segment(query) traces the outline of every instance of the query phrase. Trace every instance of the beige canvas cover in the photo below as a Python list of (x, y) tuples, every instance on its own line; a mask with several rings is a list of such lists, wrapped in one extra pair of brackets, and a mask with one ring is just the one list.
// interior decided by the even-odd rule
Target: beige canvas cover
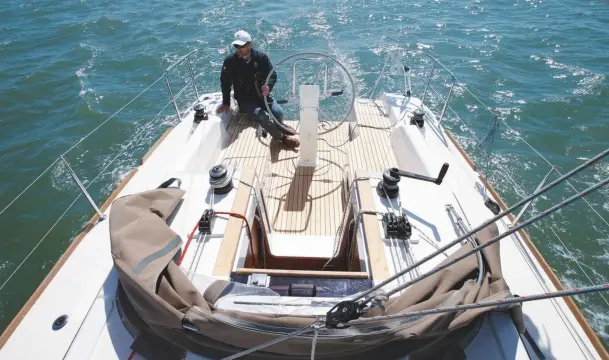
[[(263, 343), (310, 324), (314, 321), (314, 317), (303, 317), (223, 311), (214, 308), (213, 304), (232, 284), (225, 281), (217, 281), (201, 295), (175, 263), (183, 242), (167, 225), (167, 220), (184, 194), (183, 190), (170, 188), (153, 190), (123, 197), (114, 202), (109, 219), (112, 255), (120, 283), (118, 294), (119, 307), (124, 324), (136, 339), (134, 347), (145, 356), (151, 358), (181, 358), (183, 351), (190, 351), (213, 358), (220, 358)], [(346, 359), (369, 358), (380, 351), (389, 358), (410, 354), (428, 354), (445, 346), (455, 347), (464, 346), (463, 339), (489, 309), (478, 309), (456, 313), (432, 315), (416, 320), (408, 319), (377, 322), (320, 332), (315, 353), (315, 359)], [(475, 280), (478, 263), (474, 255), (412, 286), (400, 296), (390, 299), (386, 304), (386, 315), (444, 306), (473, 303), (483, 300), (500, 299), (510, 296), (509, 288), (502, 277), (498, 243), (486, 248), (483, 253), (486, 273), (480, 286)], [(310, 358), (312, 337), (310, 333), (266, 348), (253, 354), (249, 358), (281, 359)], [(478, 242), (483, 243), (497, 235), (497, 227), (492, 225), (477, 233)], [(445, 262), (472, 248), (469, 244), (463, 246)], [(372, 317), (380, 313), (376, 310), (363, 316)], [(164, 354), (159, 348), (170, 349)]]

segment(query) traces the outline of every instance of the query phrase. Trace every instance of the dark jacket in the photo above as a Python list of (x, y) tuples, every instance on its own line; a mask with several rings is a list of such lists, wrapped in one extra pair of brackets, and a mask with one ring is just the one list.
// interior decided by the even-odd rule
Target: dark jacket
[[(223, 95), (223, 104), (230, 104), (230, 97), (231, 85), (234, 89), (234, 97), (238, 102), (247, 101), (252, 101), (263, 105), (263, 99), (260, 88), (264, 85), (266, 78), (273, 67), (267, 55), (259, 50), (252, 49), (250, 58), (247, 61), (239, 58), (236, 52), (226, 57), (224, 61), (221, 76), (221, 87)], [(274, 72), (269, 80), (269, 90), (272, 90), (278, 75)], [(270, 97), (267, 98), (272, 101)]]

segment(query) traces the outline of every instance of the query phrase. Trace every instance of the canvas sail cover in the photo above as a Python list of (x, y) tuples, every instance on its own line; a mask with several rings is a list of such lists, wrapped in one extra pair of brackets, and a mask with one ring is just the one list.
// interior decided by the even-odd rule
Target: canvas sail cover
[[(213, 304), (232, 286), (230, 282), (217, 280), (201, 294), (175, 263), (181, 249), (182, 240), (167, 226), (167, 220), (184, 194), (182, 189), (168, 188), (152, 190), (116, 199), (112, 207), (110, 217), (111, 250), (119, 279), (118, 302), (124, 324), (136, 339), (133, 348), (147, 358), (181, 358), (180, 352), (189, 351), (211, 358), (221, 358), (261, 344), (311, 324), (315, 317), (248, 313), (216, 309)], [(381, 352), (386, 359), (411, 354), (424, 354), (428, 356), (447, 347), (460, 347), (473, 328), (491, 308), (425, 316), (421, 318), (378, 321), (341, 329), (325, 330), (319, 333), (315, 354), (316, 359), (354, 359), (375, 357)], [(404, 313), (411, 311), (500, 299), (511, 296), (501, 271), (499, 242), (483, 250), (486, 272), (481, 284), (476, 284), (477, 258), (473, 255), (408, 288), (404, 293), (387, 301), (385, 305), (385, 315)], [(274, 345), (252, 354), (248, 358), (273, 359), (309, 359), (311, 355), (312, 332)], [(499, 233), (494, 224), (476, 233), (479, 243), (485, 243)], [(468, 243), (444, 261), (451, 259), (471, 249)], [(363, 317), (380, 315), (376, 309)]]

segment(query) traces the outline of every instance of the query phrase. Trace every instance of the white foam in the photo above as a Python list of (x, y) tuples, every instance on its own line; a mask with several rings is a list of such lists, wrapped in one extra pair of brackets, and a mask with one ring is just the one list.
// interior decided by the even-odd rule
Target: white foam
[[(80, 43), (80, 48), (85, 48), (91, 51), (91, 55), (86, 64), (79, 68), (75, 73), (80, 83), (80, 87), (79, 96), (84, 99), (87, 103), (89, 109), (91, 109), (91, 105), (88, 101), (91, 100), (97, 102), (104, 97), (95, 95), (94, 89), (88, 86), (89, 73), (91, 72), (95, 64), (95, 60), (99, 52), (98, 48), (86, 43)], [(88, 94), (92, 94), (92, 97), (86, 95)]]
[(276, 25), (272, 25), (273, 31), (267, 32), (266, 35), (267, 38), (266, 43), (267, 45), (284, 42), (285, 40), (289, 38), (290, 34), (293, 32), (293, 28), (289, 27), (284, 27)]

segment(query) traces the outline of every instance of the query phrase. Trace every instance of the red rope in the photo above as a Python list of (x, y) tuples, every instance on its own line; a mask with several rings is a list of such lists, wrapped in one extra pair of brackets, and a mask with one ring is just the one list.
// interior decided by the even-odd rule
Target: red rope
[(188, 238), (183, 251), (177, 263), (178, 266), (180, 266), (184, 258), (195, 232), (198, 228), (199, 224), (199, 222), (197, 221)]
[[(246, 225), (246, 228), (249, 240), (250, 246), (250, 253), (253, 259), (252, 237), (250, 228), (248, 220), (242, 215), (237, 213), (229, 212), (218, 212), (215, 214), (224, 215), (228, 215), (237, 217), (245, 221)], [(183, 260), (188, 249), (192, 239), (199, 225), (199, 221), (197, 221), (190, 234), (185, 245), (181, 255), (177, 263), (178, 266), (180, 266)], [(132, 360), (135, 354), (133, 350), (127, 360)]]
[(247, 232), (249, 240), (250, 255), (252, 256), (252, 259), (254, 259), (253, 248), (253, 240), (248, 220), (247, 221), (246, 217), (241, 214), (232, 212), (217, 212), (216, 214), (228, 215), (237, 217), (245, 221), (246, 227)]
[[(253, 250), (253, 241), (250, 228), (249, 223), (246, 217), (241, 214), (232, 212), (216, 212), (217, 215), (228, 215), (237, 217), (243, 220), (246, 224), (246, 228), (249, 240), (250, 246), (250, 254), (254, 259)], [(185, 245), (181, 255), (178, 261), (177, 265), (180, 266), (183, 260), (188, 249), (195, 232), (198, 228), (199, 222), (197, 221), (190, 234)]]

